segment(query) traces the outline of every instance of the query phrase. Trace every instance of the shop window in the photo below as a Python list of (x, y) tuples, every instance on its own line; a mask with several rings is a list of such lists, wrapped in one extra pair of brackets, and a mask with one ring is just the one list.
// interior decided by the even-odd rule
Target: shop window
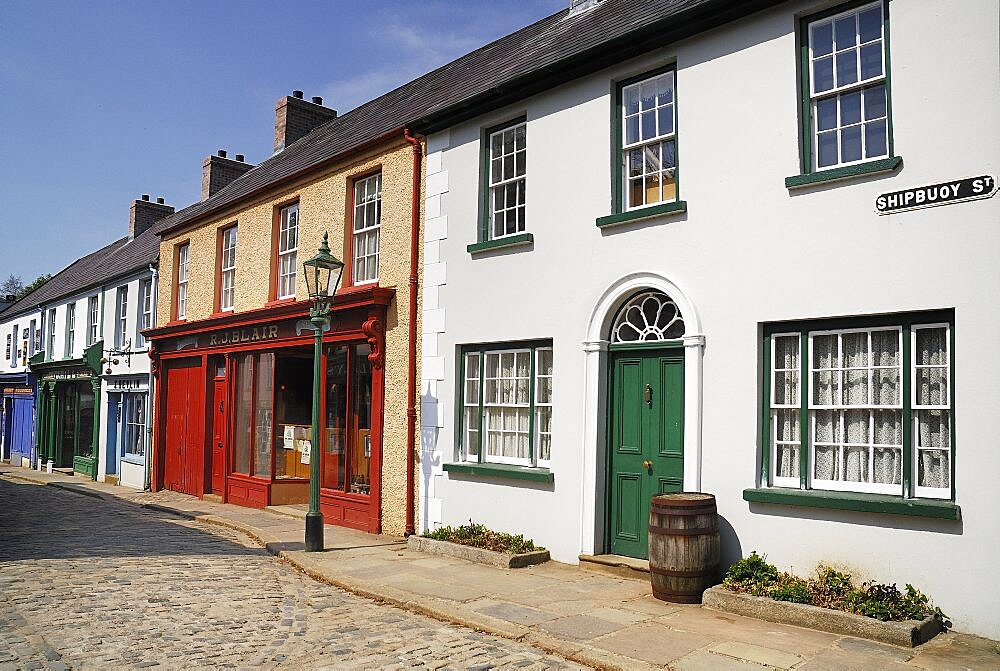
[(313, 352), (303, 350), (278, 353), (275, 366), (275, 421), (276, 425), (275, 448), (275, 478), (308, 478), (310, 474), (310, 461), (312, 454), (312, 405), (313, 383)]
[(337, 345), (327, 348), (325, 429), (322, 486), (326, 488), (366, 495), (370, 493), (371, 483), (370, 465), (372, 452), (371, 429), (372, 372), (368, 357), (371, 349), (366, 345)]
[(253, 474), (259, 477), (270, 478), (272, 471), (271, 463), (273, 422), (273, 387), (274, 363), (275, 355), (271, 353), (263, 353), (256, 356), (256, 365), (254, 401), (254, 435)]
[(951, 312), (940, 312), (790, 324), (774, 324), (765, 326), (767, 448), (763, 456), (770, 486), (932, 498), (952, 498), (953, 409)]
[(121, 437), (122, 456), (126, 458), (144, 459), (145, 453), (146, 393), (127, 393), (121, 395), (118, 430)]
[(241, 474), (250, 475), (250, 464), (251, 414), (253, 386), (253, 372), (254, 354), (240, 354), (236, 358), (235, 426), (232, 465), (232, 472)]

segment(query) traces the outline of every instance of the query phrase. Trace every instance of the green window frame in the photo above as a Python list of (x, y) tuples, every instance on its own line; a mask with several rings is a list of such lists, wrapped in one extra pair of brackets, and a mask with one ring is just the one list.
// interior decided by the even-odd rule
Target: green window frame
[[(814, 183), (894, 170), (902, 163), (896, 155), (893, 141), (890, 51), (889, 2), (885, 0), (857, 0), (800, 19), (798, 33), (799, 63), (800, 175), (786, 178), (786, 186), (790, 188)], [(880, 24), (870, 19), (877, 11), (881, 16)]]
[(553, 349), (551, 340), (530, 340), (460, 346), (456, 385), (456, 452), (462, 463), (493, 464), (515, 467), (546, 468), (550, 465), (552, 437)]
[[(526, 233), (527, 131), (527, 118), (525, 114), (483, 130), (480, 143), (480, 222), (478, 236), (478, 243), (523, 243), (530, 233)], [(514, 230), (510, 231), (505, 218), (503, 234), (497, 235), (494, 229), (495, 198), (502, 199), (501, 213), (506, 217), (508, 213), (513, 217)], [(508, 203), (508, 196), (512, 196), (518, 202)], [(512, 144), (508, 147), (506, 143), (508, 133)]]
[(770, 323), (763, 325), (763, 386), (761, 398), (761, 486), (776, 491), (794, 489), (826, 492), (842, 497), (881, 497), (887, 499), (955, 499), (954, 313), (951, 309), (900, 314)]
[[(613, 181), (612, 196), (612, 214), (597, 219), (596, 225), (601, 228), (660, 215), (685, 212), (686, 204), (680, 197), (680, 179), (677, 101), (677, 69), (674, 63), (615, 82), (611, 114), (612, 125), (611, 132), (612, 141), (611, 172)], [(647, 179), (661, 192), (658, 200), (646, 202)], [(643, 197), (643, 203), (635, 203), (630, 197), (634, 192), (630, 187), (639, 187)], [(671, 195), (662, 191), (665, 187), (672, 190)], [(655, 155), (648, 153), (653, 147)], [(665, 162), (673, 164), (665, 167)]]

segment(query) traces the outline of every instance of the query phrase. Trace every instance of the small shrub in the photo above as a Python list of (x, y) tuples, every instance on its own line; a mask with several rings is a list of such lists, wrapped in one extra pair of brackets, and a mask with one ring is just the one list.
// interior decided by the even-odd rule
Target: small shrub
[(489, 529), (483, 525), (475, 523), (470, 520), (468, 524), (455, 527), (448, 526), (425, 532), (423, 536), (428, 538), (456, 543), (493, 551), (511, 554), (519, 554), (545, 549), (536, 545), (531, 539), (526, 539), (520, 534), (515, 535), (503, 532), (497, 532)]
[(736, 562), (730, 567), (723, 582), (724, 586), (735, 591), (744, 592), (759, 596), (767, 596), (770, 589), (777, 583), (779, 576), (776, 566), (766, 562), (766, 556), (760, 556), (754, 550), (751, 555)]
[(807, 581), (787, 573), (783, 573), (779, 579), (779, 583), (771, 589), (769, 596), (774, 600), (806, 604), (812, 604), (812, 596), (809, 584)]
[(939, 608), (932, 608), (929, 603), (929, 598), (911, 585), (906, 584), (906, 594), (901, 593), (895, 584), (889, 585), (866, 581), (861, 588), (851, 592), (845, 600), (845, 610), (884, 621), (917, 620), (933, 615), (945, 617)]
[(838, 609), (842, 609), (845, 598), (854, 588), (851, 575), (836, 570), (821, 563), (817, 568), (816, 577), (809, 581), (809, 586), (812, 598), (812, 603), (817, 606)]

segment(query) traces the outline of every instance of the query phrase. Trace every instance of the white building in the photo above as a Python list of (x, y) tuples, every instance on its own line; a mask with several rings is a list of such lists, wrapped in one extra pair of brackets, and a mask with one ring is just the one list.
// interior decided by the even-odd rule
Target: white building
[(1000, 543), (1000, 521), (990, 495), (1000, 462), (993, 429), (1000, 401), (1000, 365), (990, 343), (1000, 324), (993, 288), (1000, 286), (1000, 198), (990, 199), (1000, 167), (1000, 6), (996, 0), (835, 2), (703, 2), (609, 2), (548, 18), (451, 65), (469, 94), (464, 104), (429, 114), (416, 128), (428, 133), (423, 330), (421, 525), (426, 528), (472, 520), (534, 538), (564, 563), (603, 553), (644, 557), (648, 496), (663, 491), (706, 491), (717, 496), (725, 564), (755, 549), (783, 568), (807, 575), (820, 560), (847, 566), (860, 577), (915, 585), (930, 594), (960, 630), (1000, 638), (991, 581)]
[(173, 212), (173, 208), (145, 197), (132, 204), (129, 235), (87, 256), (82, 257), (0, 315), (0, 335), (35, 331), (35, 338), (11, 348), (3, 372), (10, 377), (25, 374), (36, 389), (33, 451), (11, 461), (39, 468), (64, 468), (93, 478), (141, 489), (148, 485), (147, 460), (150, 415), (149, 408), (150, 367), (148, 349), (140, 331), (155, 325), (155, 267), (158, 257), (158, 239), (151, 225)]

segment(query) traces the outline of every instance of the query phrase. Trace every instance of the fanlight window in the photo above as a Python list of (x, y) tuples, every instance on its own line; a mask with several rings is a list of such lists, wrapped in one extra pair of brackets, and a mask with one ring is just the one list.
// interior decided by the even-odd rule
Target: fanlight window
[(619, 311), (613, 323), (610, 339), (612, 343), (624, 343), (676, 339), (682, 337), (685, 331), (683, 319), (677, 306), (666, 294), (658, 291), (650, 290), (638, 294), (630, 299)]

